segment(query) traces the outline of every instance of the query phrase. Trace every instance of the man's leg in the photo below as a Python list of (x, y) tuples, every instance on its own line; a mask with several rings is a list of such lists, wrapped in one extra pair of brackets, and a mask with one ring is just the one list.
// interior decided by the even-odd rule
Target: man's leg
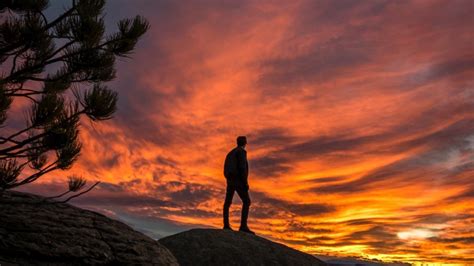
[(251, 204), (251, 202), (248, 189), (244, 188), (237, 188), (236, 190), (243, 203), (242, 208), (241, 219), (241, 223), (240, 230), (243, 231), (250, 233), (253, 233), (248, 227), (247, 223), (249, 211), (249, 208)]
[(223, 211), (224, 229), (230, 229), (229, 216), (229, 209), (232, 203), (234, 193), (235, 189), (232, 185), (231, 187), (228, 183), (226, 190), (225, 203), (224, 201)]

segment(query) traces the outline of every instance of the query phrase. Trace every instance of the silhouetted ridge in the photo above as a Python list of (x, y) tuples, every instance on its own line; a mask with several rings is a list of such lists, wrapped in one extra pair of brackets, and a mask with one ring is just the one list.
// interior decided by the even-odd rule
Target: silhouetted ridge
[(257, 236), (245, 233), (216, 229), (194, 229), (177, 234), (160, 239), (159, 242), (169, 249), (177, 259), (180, 265), (184, 266), (191, 265), (195, 266), (204, 265), (210, 266), (233, 265), (297, 265), (301, 266), (308, 265), (326, 265), (325, 263), (313, 256)]

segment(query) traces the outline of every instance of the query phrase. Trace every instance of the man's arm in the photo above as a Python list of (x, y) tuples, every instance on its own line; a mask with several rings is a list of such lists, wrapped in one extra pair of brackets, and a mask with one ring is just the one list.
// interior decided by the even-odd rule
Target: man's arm
[(237, 166), (239, 178), (242, 182), (244, 185), (248, 187), (248, 165), (246, 151), (242, 149), (239, 149), (237, 152)]

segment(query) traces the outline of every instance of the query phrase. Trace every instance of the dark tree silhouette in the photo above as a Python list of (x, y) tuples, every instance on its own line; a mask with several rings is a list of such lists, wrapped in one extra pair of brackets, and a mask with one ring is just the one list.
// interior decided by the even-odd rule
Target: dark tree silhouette
[[(133, 19), (126, 19), (118, 21), (118, 32), (106, 36), (103, 15), (105, 0), (72, 0), (71, 6), (56, 18), (50, 20), (42, 13), (48, 7), (48, 0), (1, 0), (0, 5), (0, 170), (0, 191), (20, 186), (34, 181), (45, 174), (58, 169), (69, 169), (76, 160), (81, 150), (81, 144), (78, 138), (78, 128), (81, 116), (86, 116), (89, 120), (98, 121), (110, 119), (115, 111), (118, 96), (116, 92), (107, 88), (103, 83), (115, 79), (115, 69), (114, 65), (116, 57), (127, 57), (133, 50), (139, 38), (147, 31), (149, 24), (143, 17), (137, 16)], [(4, 129), (13, 101), (26, 99), (18, 102), (30, 104), (25, 127), (8, 133)], [(82, 181), (71, 179), (69, 184), (72, 192), (83, 188)]]

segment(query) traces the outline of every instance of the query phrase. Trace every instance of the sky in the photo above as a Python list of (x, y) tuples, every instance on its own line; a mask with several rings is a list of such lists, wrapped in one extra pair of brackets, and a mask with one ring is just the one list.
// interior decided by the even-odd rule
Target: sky
[[(141, 14), (149, 20), (151, 28), (137, 46), (131, 58), (118, 60), (116, 79), (107, 85), (119, 92), (118, 110), (112, 120), (95, 124), (83, 119), (80, 135), (83, 143), (82, 156), (71, 170), (51, 173), (21, 190), (50, 195), (64, 191), (68, 174), (77, 174), (102, 183), (88, 194), (72, 201), (76, 205), (104, 213), (156, 238), (196, 227), (221, 227), (225, 182), (222, 172), (225, 155), (233, 148), (237, 135), (247, 135), (250, 171), (249, 182), (252, 201), (249, 224), (257, 234), (312, 254), (359, 257), (401, 262), (464, 265), (474, 264), (474, 45), (474, 0), (417, 1), (349, 0), (327, 1), (228, 1), (110, 0), (105, 8), (108, 31), (114, 33), (118, 19)], [(238, 228), (241, 202), (236, 195), (231, 210), (233, 227)], [(49, 16), (54, 17), (67, 1), (52, 1)]]

